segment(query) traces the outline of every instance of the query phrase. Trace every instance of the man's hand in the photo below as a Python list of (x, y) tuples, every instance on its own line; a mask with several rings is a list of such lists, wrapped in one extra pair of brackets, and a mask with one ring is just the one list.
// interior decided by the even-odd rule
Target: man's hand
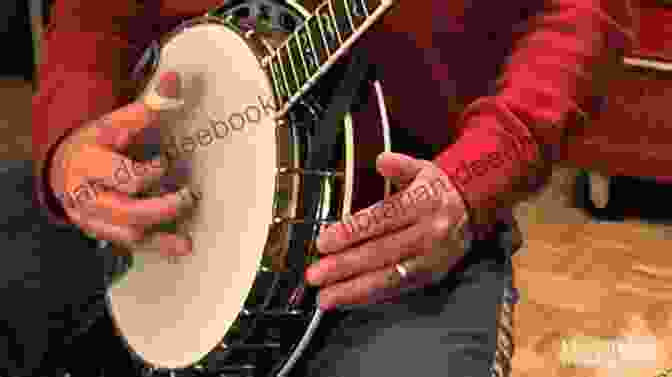
[[(173, 220), (185, 209), (193, 204), (182, 191), (146, 199), (140, 199), (132, 197), (149, 188), (165, 174), (168, 166), (164, 157), (142, 162), (134, 161), (123, 154), (141, 131), (157, 123), (160, 111), (173, 110), (179, 107), (180, 78), (176, 73), (166, 73), (161, 77), (157, 90), (140, 102), (134, 103), (113, 112), (76, 130), (64, 139), (55, 152), (49, 176), (51, 188), (60, 199), (69, 218), (84, 231), (95, 236), (127, 249), (133, 248), (141, 242), (168, 255), (183, 255), (191, 252), (191, 240), (177, 235), (166, 233), (145, 234), (150, 227)], [(119, 173), (122, 169), (132, 172), (122, 179)]]
[(420, 287), (444, 276), (466, 254), (462, 232), (468, 219), (466, 208), (461, 196), (445, 173), (432, 162), (394, 153), (385, 153), (378, 156), (377, 167), (379, 172), (400, 187), (401, 191), (378, 203), (353, 215), (350, 220), (331, 225), (323, 229), (317, 242), (317, 247), (324, 256), (307, 270), (306, 276), (308, 283), (321, 287), (320, 306), (325, 310), (344, 305), (355, 305), (379, 302), (393, 297), (408, 289)]

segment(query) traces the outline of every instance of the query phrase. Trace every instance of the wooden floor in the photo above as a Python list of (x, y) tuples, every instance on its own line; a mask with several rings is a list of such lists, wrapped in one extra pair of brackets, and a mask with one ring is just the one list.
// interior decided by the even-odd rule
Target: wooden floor
[[(522, 296), (515, 310), (515, 349), (512, 377), (583, 377), (592, 376), (653, 377), (665, 368), (672, 368), (672, 226), (650, 225), (635, 221), (620, 223), (596, 223), (571, 206), (571, 186), (574, 173), (571, 169), (557, 169), (552, 184), (538, 197), (517, 207), (517, 212), (527, 239), (525, 248), (515, 256), (516, 282)], [(657, 362), (647, 367), (611, 370), (604, 368), (591, 369), (562, 367), (559, 362), (560, 342), (562, 338), (579, 335), (600, 336), (654, 336), (657, 340)], [(0, 159), (30, 157), (30, 86), (21, 80), (0, 80)]]
[(7, 159), (29, 159), (31, 150), (31, 102), (32, 86), (27, 82), (20, 79), (10, 79), (0, 77), (0, 161)]
[[(631, 220), (621, 223), (600, 223), (591, 220), (570, 206), (571, 178), (575, 173), (569, 169), (557, 169), (551, 185), (535, 200), (520, 205), (517, 209), (517, 216), (525, 230), (526, 246), (515, 258), (516, 280), (521, 296), (514, 318), (515, 324), (516, 353), (513, 361), (515, 377), (548, 376), (578, 377), (589, 376), (653, 377), (659, 372), (672, 366), (672, 226), (653, 225)], [(657, 363), (615, 370), (604, 368), (562, 368), (559, 362), (560, 342), (561, 338), (581, 335), (600, 337), (638, 336), (654, 336), (657, 340)]]

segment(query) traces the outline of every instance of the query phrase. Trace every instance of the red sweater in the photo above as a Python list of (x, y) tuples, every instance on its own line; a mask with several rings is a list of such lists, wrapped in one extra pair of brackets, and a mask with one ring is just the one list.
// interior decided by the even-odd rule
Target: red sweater
[[(401, 1), (363, 41), (375, 63), (382, 67), (382, 80), (391, 108), (392, 125), (405, 128), (441, 150), (434, 161), (453, 178), (472, 210), (509, 207), (539, 186), (527, 177), (540, 177), (539, 161), (561, 160), (566, 155), (566, 134), (586, 125), (585, 118), (598, 109), (595, 99), (604, 93), (603, 77), (598, 77), (608, 64), (617, 64), (633, 43), (631, 11), (627, 0), (533, 0), (499, 1), (482, 0), (444, 1)], [(40, 91), (33, 99), (33, 144), (41, 197), (46, 186), (44, 176), (53, 147), (67, 131), (117, 108), (130, 100), (126, 90), (132, 66), (148, 43), (187, 18), (203, 14), (205, 10), (220, 4), (220, 0), (146, 0), (142, 7), (137, 0), (94, 1), (80, 0), (56, 0), (50, 25), (45, 34), (45, 47), (39, 74)]]

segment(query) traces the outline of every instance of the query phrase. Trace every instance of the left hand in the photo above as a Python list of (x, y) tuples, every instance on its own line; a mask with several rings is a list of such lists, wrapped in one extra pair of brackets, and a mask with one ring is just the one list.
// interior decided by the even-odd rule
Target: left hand
[(468, 214), (462, 197), (446, 174), (432, 162), (396, 153), (383, 153), (378, 158), (377, 169), (384, 177), (389, 178), (402, 190), (386, 199), (356, 213), (347, 220), (323, 228), (317, 241), (317, 247), (323, 256), (319, 261), (308, 268), (306, 275), (308, 283), (321, 287), (319, 300), (321, 309), (329, 310), (339, 306), (357, 305), (380, 302), (395, 297), (407, 290), (421, 287), (445, 276), (466, 252), (462, 233), (468, 220)]

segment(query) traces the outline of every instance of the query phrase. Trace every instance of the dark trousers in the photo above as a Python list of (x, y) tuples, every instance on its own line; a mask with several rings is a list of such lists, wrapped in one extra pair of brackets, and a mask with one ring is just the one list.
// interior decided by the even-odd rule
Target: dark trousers
[[(0, 168), (2, 198), (0, 220), (1, 227), (0, 300), (0, 377), (37, 377), (62, 376), (67, 372), (74, 377), (122, 376), (135, 377), (124, 372), (128, 357), (124, 354), (104, 312), (104, 292), (114, 259), (70, 227), (59, 227), (49, 223), (43, 211), (33, 200), (33, 183), (30, 163), (16, 163)], [(328, 314), (309, 348), (292, 372), (291, 376), (322, 377), (368, 376), (405, 377), (420, 373), (424, 376), (490, 376), (497, 344), (499, 308), (511, 290), (511, 249), (504, 229), (500, 236), (490, 241), (476, 242), (462, 264), (444, 280), (432, 286), (406, 295), (391, 303)]]

